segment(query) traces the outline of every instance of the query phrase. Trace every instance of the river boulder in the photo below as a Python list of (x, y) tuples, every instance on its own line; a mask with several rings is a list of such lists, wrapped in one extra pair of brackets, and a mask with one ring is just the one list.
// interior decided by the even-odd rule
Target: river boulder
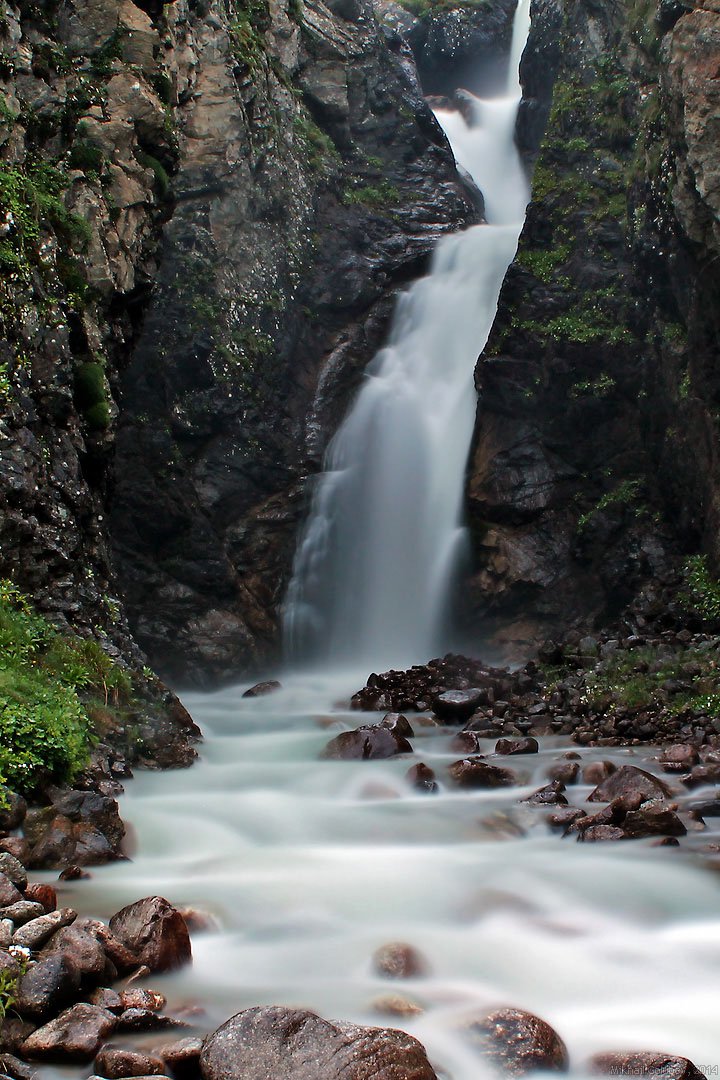
[(704, 1075), (688, 1058), (652, 1051), (641, 1051), (635, 1052), (620, 1051), (616, 1052), (605, 1052), (594, 1055), (589, 1062), (590, 1073), (611, 1076), (641, 1076), (649, 1080), (703, 1080)]
[(562, 1039), (549, 1024), (532, 1013), (512, 1008), (501, 1008), (474, 1022), (469, 1027), (473, 1040), (494, 1065), (513, 1076), (523, 1076), (538, 1069), (547, 1072), (567, 1072), (569, 1062), (567, 1049)]
[(202, 1080), (264, 1080), (283, 1077), (302, 1080), (379, 1080), (437, 1080), (436, 1073), (428, 1061), (425, 1050), (417, 1040), (398, 1030), (329, 1022), (309, 1011), (279, 1007), (257, 1007), (238, 1013), (205, 1039), (200, 1059)]
[(412, 752), (412, 746), (405, 737), (396, 730), (381, 725), (377, 726), (368, 725), (348, 732), (343, 732), (331, 740), (320, 754), (323, 759), (334, 760), (350, 760), (385, 759), (399, 754)]
[(164, 971), (174, 969), (190, 961), (192, 956), (190, 938), (187, 926), (181, 914), (165, 898), (154, 896), (145, 898), (127, 906), (113, 916), (110, 921), (110, 931), (138, 960), (152, 971)]
[(588, 796), (588, 801), (595, 802), (610, 802), (619, 797), (640, 796), (642, 802), (666, 798), (672, 794), (670, 787), (662, 781), (645, 771), (634, 766), (622, 766), (601, 782)]
[(469, 757), (453, 763), (449, 768), (450, 777), (460, 788), (495, 788), (514, 785), (518, 782), (516, 775), (512, 770), (497, 767), (489, 764), (485, 761), (476, 757)]

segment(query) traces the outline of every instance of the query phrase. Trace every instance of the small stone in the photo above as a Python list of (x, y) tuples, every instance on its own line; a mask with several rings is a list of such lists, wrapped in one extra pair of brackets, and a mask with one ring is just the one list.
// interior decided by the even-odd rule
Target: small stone
[(664, 749), (659, 759), (662, 769), (667, 772), (683, 772), (690, 771), (700, 760), (698, 752), (693, 746), (686, 744), (674, 744)]
[(167, 1068), (177, 1080), (193, 1077), (199, 1075), (199, 1063), (203, 1042), (202, 1038), (192, 1036), (160, 1047), (157, 1052)]
[(621, 828), (615, 826), (603, 824), (590, 826), (579, 833), (578, 839), (586, 842), (609, 841), (625, 840), (625, 834)]
[(405, 780), (416, 790), (422, 793), (435, 793), (439, 790), (434, 771), (423, 763), (421, 762), (410, 767), (405, 775)]
[(576, 783), (579, 774), (580, 768), (577, 762), (571, 761), (557, 762), (550, 766), (547, 771), (547, 775), (550, 780), (558, 780), (564, 785)]
[(22, 1045), (23, 1056), (33, 1059), (62, 1062), (86, 1062), (95, 1057), (102, 1043), (117, 1025), (117, 1018), (110, 1012), (92, 1005), (81, 1003), (71, 1007), (54, 1020), (34, 1032)]
[(115, 1013), (122, 1011), (122, 1001), (119, 993), (113, 989), (108, 987), (96, 987), (87, 997), (87, 1002)]
[(167, 1003), (164, 995), (157, 991), (149, 990), (142, 988), (132, 988), (121, 991), (120, 996), (121, 1005), (123, 1009), (142, 1009), (149, 1010), (153, 1012), (161, 1012)]
[(89, 879), (92, 875), (77, 865), (69, 865), (62, 870), (58, 876), (59, 880), (64, 881), (73, 881), (83, 879)]
[(11, 919), (16, 928), (23, 925), (46, 914), (42, 905), (29, 900), (22, 900), (14, 904), (0, 910), (0, 917)]
[(388, 995), (374, 999), (372, 1006), (373, 1011), (379, 1014), (403, 1017), (410, 1017), (419, 1015), (423, 1013), (422, 1007), (409, 999), (396, 995)]
[(491, 765), (478, 757), (469, 757), (456, 762), (449, 766), (449, 772), (453, 781), (461, 788), (473, 788), (492, 789), (517, 784), (516, 774), (510, 770)]
[(539, 745), (536, 739), (531, 737), (524, 738), (515, 740), (503, 739), (498, 740), (495, 747), (495, 753), (501, 755), (534, 754), (538, 753), (539, 749)]
[(385, 759), (399, 754), (412, 752), (412, 746), (405, 737), (396, 732), (380, 726), (368, 726), (341, 733), (329, 742), (320, 755), (324, 760), (356, 760)]
[(107, 959), (103, 946), (91, 929), (78, 925), (62, 928), (57, 932), (43, 951), (42, 956), (62, 955), (72, 962), (87, 981), (97, 983), (101, 980), (105, 971)]
[(534, 1071), (553, 1072), (567, 1072), (569, 1062), (567, 1050), (563, 1041), (550, 1025), (535, 1015), (518, 1009), (502, 1008), (469, 1025), (469, 1032), (482, 1050), (498, 1068), (514, 1076), (523, 1076)]
[(396, 942), (381, 946), (373, 955), (373, 968), (376, 973), (387, 978), (400, 979), (417, 977), (426, 974), (427, 966), (423, 957), (412, 945)]
[(414, 731), (406, 716), (392, 712), (385, 715), (380, 725), (407, 739), (414, 737)]
[(567, 805), (568, 799), (561, 793), (565, 790), (562, 781), (554, 780), (542, 787), (523, 799), (522, 802), (534, 805)]
[(95, 1058), (94, 1066), (97, 1073), (108, 1080), (120, 1080), (124, 1078), (162, 1075), (165, 1071), (165, 1066), (162, 1060), (158, 1057), (133, 1051), (107, 1044), (102, 1049)]
[(77, 918), (77, 913), (68, 907), (41, 916), (26, 923), (16, 931), (13, 937), (14, 944), (25, 946), (34, 950), (39, 948), (54, 934), (61, 928), (70, 924)]
[(118, 1031), (150, 1031), (168, 1028), (180, 1028), (188, 1026), (181, 1021), (149, 1009), (135, 1008), (130, 1008), (123, 1011), (118, 1020)]
[(265, 680), (254, 685), (244, 692), (242, 698), (252, 698), (269, 694), (281, 689), (282, 685), (278, 680)]

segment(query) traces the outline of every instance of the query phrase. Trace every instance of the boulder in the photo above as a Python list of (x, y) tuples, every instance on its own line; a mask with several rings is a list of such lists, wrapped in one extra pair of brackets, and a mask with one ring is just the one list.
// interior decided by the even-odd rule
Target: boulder
[[(111, 918), (109, 926), (112, 934), (144, 965), (152, 971), (164, 971), (174, 969), (190, 961), (192, 956), (189, 932), (182, 915), (163, 897), (153, 896), (143, 899), (125, 907)], [(106, 945), (108, 956), (112, 957)]]
[(452, 723), (461, 723), (469, 719), (480, 704), (484, 703), (487, 699), (487, 691), (477, 688), (470, 688), (465, 690), (448, 690), (437, 695), (433, 701), (433, 710), (438, 717), (445, 721)]
[(565, 1072), (568, 1068), (568, 1054), (564, 1042), (549, 1024), (533, 1014), (514, 1008), (501, 1008), (471, 1024), (470, 1029), (473, 1039), (496, 1066), (515, 1077), (539, 1070), (546, 1072)]
[(663, 806), (644, 805), (638, 809), (627, 813), (622, 824), (623, 830), (627, 838), (636, 838), (660, 835), (674, 837), (686, 835), (687, 831), (686, 827), (675, 812)]
[(4, 875), (19, 890), (24, 891), (27, 886), (27, 872), (24, 866), (18, 859), (8, 852), (0, 852), (0, 874)]
[(452, 779), (457, 785), (463, 788), (478, 788), (489, 789), (515, 785), (518, 781), (516, 775), (512, 770), (497, 767), (489, 764), (485, 761), (476, 757), (468, 757), (454, 763), (449, 767), (449, 772)]
[(244, 692), (242, 698), (252, 698), (266, 695), (281, 689), (282, 684), (276, 680), (265, 680), (254, 685)]
[(16, 993), (16, 1009), (23, 1016), (41, 1023), (45, 1023), (60, 1012), (76, 998), (80, 987), (80, 973), (71, 959), (63, 954), (42, 959), (29, 967), (19, 980)]
[(373, 968), (376, 973), (387, 978), (399, 979), (416, 977), (424, 975), (428, 969), (426, 963), (420, 952), (411, 945), (403, 943), (396, 942), (383, 945), (373, 954)]
[(615, 772), (617, 768), (613, 762), (609, 761), (593, 761), (584, 767), (582, 775), (583, 783), (597, 786)]
[(42, 957), (62, 956), (75, 966), (83, 979), (91, 984), (96, 984), (100, 982), (106, 970), (107, 958), (103, 947), (96, 934), (89, 928), (77, 924), (59, 930), (52, 938), (42, 953)]
[(82, 1003), (69, 1008), (54, 1020), (35, 1031), (22, 1045), (22, 1055), (27, 1058), (62, 1063), (90, 1061), (97, 1053), (103, 1041), (110, 1035), (117, 1025), (117, 1017), (108, 1011), (93, 1005)]
[(202, 1042), (201, 1038), (191, 1036), (162, 1046), (158, 1049), (158, 1053), (168, 1069), (177, 1080), (191, 1080), (198, 1075)]
[(696, 748), (687, 744), (675, 744), (665, 748), (662, 752), (659, 761), (664, 772), (689, 772), (695, 765), (699, 764), (700, 758)]
[(0, 872), (0, 907), (4, 908), (22, 900), (23, 898), (21, 893), (5, 873)]
[(366, 726), (347, 732), (341, 733), (329, 742), (321, 753), (321, 758), (329, 760), (360, 760), (388, 758), (399, 754), (412, 752), (412, 746), (403, 735), (382, 726)]
[(11, 832), (20, 827), (23, 822), (27, 812), (27, 803), (23, 797), (4, 787), (0, 787), (0, 831)]
[(669, 786), (649, 773), (634, 766), (622, 766), (601, 782), (591, 793), (588, 797), (588, 801), (595, 802), (609, 802), (619, 797), (625, 797), (631, 795), (640, 797), (642, 802), (663, 799), (670, 796), (672, 792)]
[(651, 1051), (640, 1051), (636, 1052), (619, 1051), (598, 1053), (589, 1060), (589, 1071), (594, 1074), (613, 1076), (621, 1075), (636, 1077), (640, 1076), (649, 1080), (704, 1080), (705, 1075), (688, 1058)]
[(381, 726), (387, 728), (391, 731), (405, 738), (410, 738), (414, 737), (414, 731), (407, 717), (402, 714), (390, 712), (386, 714), (381, 722)]
[(203, 1080), (264, 1080), (285, 1077), (298, 1080), (380, 1080), (438, 1080), (419, 1041), (401, 1031), (329, 1022), (308, 1011), (277, 1007), (261, 1007), (246, 1010), (234, 1016), (204, 1041), (200, 1061)]

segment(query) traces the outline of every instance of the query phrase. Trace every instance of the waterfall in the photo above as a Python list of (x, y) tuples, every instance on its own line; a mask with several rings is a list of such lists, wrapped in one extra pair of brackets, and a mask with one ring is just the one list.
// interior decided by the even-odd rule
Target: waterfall
[(513, 136), (520, 97), (519, 62), (529, 29), (529, 0), (520, 0), (514, 22), (508, 83), (501, 96), (482, 100), (467, 94), (467, 118), (457, 112), (436, 112), (458, 162), (469, 172), (485, 197), (487, 223), (443, 239), (437, 246), (428, 275), (414, 284), (398, 301), (388, 342), (370, 363), (358, 395), (326, 451), (325, 470), (317, 480), (309, 519), (299, 542), (285, 606), (285, 637), (289, 653), (297, 658), (371, 667), (421, 662), (442, 648), (448, 621), (448, 600), (468, 540), (462, 519), (465, 470), (475, 422), (474, 368), (491, 329), (502, 281), (516, 250), (529, 192)]

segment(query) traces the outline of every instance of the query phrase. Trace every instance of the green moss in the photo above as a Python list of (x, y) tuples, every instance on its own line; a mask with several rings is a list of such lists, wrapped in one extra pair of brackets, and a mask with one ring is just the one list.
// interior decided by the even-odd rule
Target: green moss
[(576, 399), (583, 397), (587, 397), (602, 398), (608, 395), (616, 386), (615, 379), (607, 373), (604, 373), (596, 379), (592, 380), (586, 380), (575, 383), (570, 389), (569, 396)]
[(340, 155), (331, 137), (324, 132), (305, 114), (298, 114), (293, 121), (293, 128), (295, 135), (305, 155), (305, 160), (312, 171), (320, 172), (332, 165), (338, 165), (341, 159)]
[(373, 208), (380, 208), (397, 203), (402, 199), (399, 189), (387, 181), (383, 181), (378, 186), (365, 186), (351, 187), (343, 194), (343, 202), (348, 205), (362, 205)]
[(91, 143), (81, 139), (75, 142), (71, 148), (69, 155), (69, 163), (71, 168), (78, 169), (86, 173), (100, 174), (104, 161), (104, 156), (101, 150)]
[(561, 244), (554, 248), (548, 249), (520, 250), (516, 261), (528, 270), (541, 281), (548, 283), (553, 277), (557, 268), (567, 260), (570, 254), (571, 248), (569, 244)]
[(0, 581), (0, 782), (26, 794), (31, 793), (42, 780), (69, 781), (86, 765), (92, 738), (86, 704), (94, 700), (121, 700), (129, 694), (132, 686), (130, 676), (107, 656), (96, 642), (58, 633), (47, 621), (34, 612), (28, 600), (8, 581)]
[(713, 625), (720, 624), (720, 581), (712, 575), (708, 566), (708, 560), (706, 555), (695, 555), (687, 560), (684, 567), (684, 573), (685, 583), (678, 599), (684, 608), (700, 617), (704, 621)]
[(136, 155), (138, 162), (144, 167), (149, 169), (153, 172), (155, 181), (156, 189), (159, 196), (163, 200), (167, 198), (170, 191), (170, 179), (166, 170), (160, 161), (153, 156), (143, 151), (138, 151)]
[(89, 428), (95, 431), (103, 430), (109, 426), (111, 419), (104, 370), (101, 364), (94, 362), (87, 362), (80, 365), (75, 374), (75, 401)]

